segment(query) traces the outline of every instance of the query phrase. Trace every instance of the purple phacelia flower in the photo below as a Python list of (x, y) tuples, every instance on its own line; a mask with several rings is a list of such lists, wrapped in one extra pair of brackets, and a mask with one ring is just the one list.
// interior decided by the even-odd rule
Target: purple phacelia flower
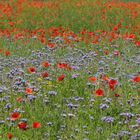
[(75, 70), (80, 70), (80, 67), (78, 66), (72, 66), (72, 69)]
[(113, 123), (115, 119), (114, 117), (108, 116), (104, 116), (106, 117), (102, 117), (101, 120), (108, 123)]
[(128, 118), (128, 119), (132, 119), (133, 116), (134, 118), (134, 114), (133, 114), (129, 112), (124, 113), (124, 112), (120, 114), (120, 116), (124, 116)]
[(135, 124), (137, 125), (130, 125), (130, 128), (134, 130), (137, 130), (139, 126), (140, 125)]
[(140, 134), (135, 134), (137, 135), (131, 136), (131, 140), (139, 140), (140, 138)]
[(112, 101), (112, 99), (110, 98), (105, 98), (107, 97), (103, 98), (103, 102), (104, 100), (105, 102), (110, 104)]
[(75, 79), (80, 76), (79, 75), (79, 74), (74, 74), (73, 73), (72, 78)]
[(34, 101), (36, 98), (36, 96), (32, 95), (28, 95), (28, 98), (30, 102)]
[(12, 105), (11, 103), (7, 103), (5, 106), (5, 109), (9, 109), (13, 106)]
[(140, 119), (139, 117), (136, 121), (137, 124), (140, 125)]
[(0, 120), (0, 124), (4, 124), (6, 122), (4, 120)]
[(110, 107), (106, 104), (101, 104), (100, 107), (101, 110), (105, 110)]
[(57, 92), (55, 91), (49, 91), (48, 93), (49, 95), (56, 96), (57, 94)]
[(127, 131), (120, 131), (117, 135), (119, 139), (123, 139), (121, 138), (125, 135), (131, 136), (131, 132)]

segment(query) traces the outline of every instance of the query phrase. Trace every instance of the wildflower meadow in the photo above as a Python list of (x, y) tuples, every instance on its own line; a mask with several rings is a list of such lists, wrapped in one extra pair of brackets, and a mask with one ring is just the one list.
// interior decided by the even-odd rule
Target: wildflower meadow
[(0, 0), (0, 140), (94, 140), (140, 140), (140, 0)]

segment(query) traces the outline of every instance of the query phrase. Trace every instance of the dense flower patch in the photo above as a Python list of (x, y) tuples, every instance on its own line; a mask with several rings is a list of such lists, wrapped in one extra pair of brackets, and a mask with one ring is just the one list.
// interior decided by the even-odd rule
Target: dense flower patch
[[(94, 137), (94, 130), (101, 137), (105, 135), (101, 134), (109, 127), (108, 124), (114, 129), (107, 137), (117, 137), (115, 138), (124, 137), (134, 137), (138, 131), (138, 127), (136, 128), (134, 133), (132, 127), (136, 125), (139, 126), (136, 119), (139, 119), (139, 115), (137, 111), (139, 107), (139, 86), (140, 82), (139, 77), (139, 68), (140, 63), (137, 59), (138, 48), (134, 51), (134, 45), (131, 41), (130, 46), (126, 48), (124, 44), (124, 50), (120, 51), (117, 45), (111, 49), (107, 55), (104, 51), (112, 46), (106, 46), (101, 49), (98, 45), (94, 45), (89, 49), (77, 49), (78, 41), (75, 47), (70, 47), (68, 43), (66, 48), (61, 48), (61, 46), (65, 44), (62, 37), (57, 37), (51, 40), (53, 43), (57, 42), (57, 46), (55, 48), (51, 48), (48, 46), (37, 51), (32, 51), (31, 55), (24, 57), (17, 56), (1, 57), (1, 65), (0, 69), (1, 73), (1, 85), (0, 89), (1, 99), (1, 110), (3, 114), (1, 117), (1, 129), (7, 133), (9, 139), (22, 135), (26, 135), (26, 133), (19, 132), (15, 132), (17, 129), (26, 131), (32, 134), (33, 129), (37, 129), (38, 132), (34, 134), (34, 137), (42, 132), (40, 137), (44, 138), (61, 137), (71, 137), (68, 132), (65, 136), (65, 132), (69, 130), (72, 133), (73, 137), (78, 137), (79, 135), (83, 135), (83, 137)], [(54, 133), (50, 133), (50, 130), (55, 130)], [(121, 53), (117, 56), (115, 52)], [(71, 121), (73, 121), (73, 128), (71, 125)], [(6, 127), (8, 132), (3, 129)], [(60, 131), (58, 135), (55, 132)], [(77, 126), (77, 122), (81, 123)], [(55, 127), (59, 125), (58, 129)], [(125, 127), (129, 125), (128, 129)], [(118, 126), (116, 130), (116, 125)]]

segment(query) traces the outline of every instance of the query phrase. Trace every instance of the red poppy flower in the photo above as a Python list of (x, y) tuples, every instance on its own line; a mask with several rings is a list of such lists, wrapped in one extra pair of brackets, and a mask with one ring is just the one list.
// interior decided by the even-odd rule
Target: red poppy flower
[(11, 54), (11, 52), (7, 50), (5, 53), (5, 56), (10, 56)]
[(23, 102), (25, 100), (21, 97), (20, 97), (18, 98), (17, 99), (18, 102)]
[(116, 97), (120, 97), (120, 94), (116, 93), (115, 96)]
[(33, 125), (33, 127), (37, 129), (41, 127), (41, 124), (38, 122), (34, 122)]
[(7, 135), (8, 139), (12, 139), (13, 138), (13, 134), (12, 133), (8, 133)]
[(26, 130), (28, 127), (27, 123), (25, 122), (19, 122), (18, 125), (19, 129)]
[(65, 75), (63, 73), (62, 75), (58, 77), (58, 81), (63, 81), (65, 77)]
[(27, 70), (31, 73), (35, 73), (36, 72), (36, 68), (32, 67), (31, 67)]
[(50, 48), (54, 48), (55, 46), (55, 44), (53, 43), (48, 43), (48, 47)]
[(67, 68), (68, 66), (68, 64), (64, 63), (58, 63), (57, 66), (59, 68)]
[(32, 94), (33, 93), (33, 89), (29, 88), (26, 88), (26, 94)]
[(15, 121), (16, 120), (20, 118), (21, 116), (21, 114), (17, 112), (14, 112), (11, 116), (11, 120)]
[(0, 49), (0, 53), (4, 52), (3, 51), (3, 49)]
[(72, 68), (66, 63), (58, 63), (57, 66), (58, 68), (62, 68), (68, 70), (70, 70), (71, 72)]
[(90, 77), (89, 80), (90, 81), (94, 83), (96, 82), (97, 78), (95, 77)]
[(130, 34), (129, 37), (131, 39), (135, 39), (136, 37), (136, 35), (134, 34)]
[(104, 96), (104, 90), (102, 89), (97, 89), (96, 92), (96, 96)]
[(43, 45), (46, 45), (46, 38), (44, 37), (40, 37), (40, 40)]
[(109, 77), (108, 76), (104, 76), (103, 79), (105, 81), (109, 81)]
[(45, 61), (45, 63), (44, 61), (42, 65), (46, 68), (47, 68), (52, 65), (47, 61)]
[(42, 75), (43, 78), (47, 78), (49, 76), (48, 72), (43, 72)]
[(111, 90), (114, 90), (117, 84), (117, 81), (113, 79), (112, 78), (109, 82), (109, 86)]
[(138, 77), (134, 77), (133, 80), (136, 84), (137, 83), (140, 82), (140, 76), (136, 76)]
[(135, 43), (140, 49), (140, 41), (136, 41)]
[(113, 31), (118, 31), (118, 27), (116, 25), (113, 29)]
[(110, 54), (109, 53), (109, 50), (105, 50), (104, 53), (106, 55)]

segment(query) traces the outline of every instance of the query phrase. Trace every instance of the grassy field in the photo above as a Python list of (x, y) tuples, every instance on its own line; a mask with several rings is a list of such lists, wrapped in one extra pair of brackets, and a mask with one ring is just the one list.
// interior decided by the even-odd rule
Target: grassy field
[(0, 92), (0, 140), (6, 140), (10, 139), (17, 140), (140, 140), (140, 49), (140, 4), (139, 0), (135, 0), (131, 1), (127, 0), (66, 0), (44, 0), (40, 1), (26, 0), (1, 0), (0, 3)]

